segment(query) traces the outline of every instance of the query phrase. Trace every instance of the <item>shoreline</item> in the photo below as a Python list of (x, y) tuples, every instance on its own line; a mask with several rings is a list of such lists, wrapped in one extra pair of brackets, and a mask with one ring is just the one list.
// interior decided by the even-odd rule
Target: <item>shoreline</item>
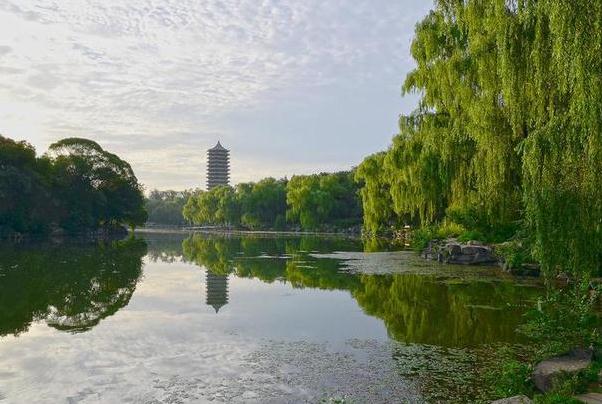
[(192, 228), (176, 228), (163, 227), (151, 228), (145, 227), (127, 231), (131, 234), (190, 234), (188, 235), (197, 234), (235, 236), (246, 236), (244, 235), (271, 237), (288, 237), (305, 236), (328, 237), (336, 237), (358, 239), (362, 238), (361, 234), (345, 232), (319, 232), (297, 231), (256, 230), (224, 229)]
[(100, 228), (93, 230), (86, 230), (72, 234), (62, 231), (58, 231), (46, 233), (14, 233), (4, 234), (0, 236), (0, 244), (19, 244), (42, 243), (62, 244), (63, 243), (87, 243), (115, 241), (123, 239), (129, 234), (129, 230), (122, 226), (113, 228)]

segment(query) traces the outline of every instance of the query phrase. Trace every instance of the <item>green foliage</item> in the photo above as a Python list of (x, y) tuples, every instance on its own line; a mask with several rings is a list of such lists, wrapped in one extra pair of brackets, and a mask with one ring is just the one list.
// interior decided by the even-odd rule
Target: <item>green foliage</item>
[(238, 226), (240, 223), (241, 212), (240, 211), (240, 203), (234, 189), (228, 186), (220, 186), (214, 188), (209, 191), (199, 191), (190, 197), (183, 209), (183, 216), (189, 221), (197, 224), (210, 225), (215, 225)]
[(240, 183), (235, 188), (227, 187), (217, 187), (209, 191), (198, 191), (191, 196), (183, 208), (183, 217), (194, 223), (204, 225), (224, 225), (255, 230), (275, 229), (282, 230), (298, 224), (305, 230), (315, 230), (329, 228), (344, 228), (354, 226), (361, 222), (362, 212), (358, 192), (358, 187), (353, 178), (353, 173), (347, 172), (307, 176), (295, 176), (291, 180), (267, 178), (255, 183)]
[(286, 226), (286, 201), (287, 185), (288, 181), (285, 179), (277, 180), (273, 178), (267, 178), (255, 183), (247, 183), (239, 184), (236, 189), (241, 206), (241, 222), (244, 227), (251, 229), (284, 229)]
[(578, 400), (571, 397), (572, 394), (567, 395), (567, 394), (553, 392), (545, 395), (539, 395), (534, 398), (534, 403), (539, 404), (582, 404), (582, 402)]
[[(602, 3), (583, 0), (564, 2), (559, 0), (477, 1), (438, 0), (433, 11), (418, 24), (411, 50), (417, 66), (406, 78), (403, 91), (420, 93), (419, 108), (411, 115), (400, 119), (400, 132), (385, 155), (370, 156), (361, 164), (366, 228), (371, 231), (381, 230), (392, 223), (427, 226), (447, 218), (469, 230), (478, 231), (485, 240), (499, 242), (508, 240), (523, 226), (527, 233), (532, 256), (541, 263), (544, 273), (550, 277), (561, 271), (588, 274), (602, 271), (602, 89), (600, 48), (602, 41)], [(389, 200), (395, 212), (378, 211)]]
[(516, 360), (511, 359), (503, 362), (501, 368), (492, 375), (492, 382), (494, 386), (494, 395), (499, 398), (505, 398), (520, 395), (532, 396), (534, 389), (531, 379), (533, 369), (530, 365)]
[(362, 199), (364, 229), (368, 232), (374, 235), (385, 230), (389, 227), (395, 224), (395, 216), (392, 208), (393, 204), (390, 192), (390, 185), (387, 179), (384, 167), (384, 163), (385, 153), (379, 153), (368, 157), (358, 166), (355, 172), (355, 180), (361, 184), (360, 194)]
[(437, 235), (436, 229), (432, 227), (422, 227), (412, 231), (410, 234), (410, 243), (412, 248), (416, 251), (420, 252), (427, 248), (430, 241), (438, 238)]
[(148, 223), (164, 225), (181, 226), (188, 224), (182, 213), (184, 206), (194, 191), (189, 190), (181, 191), (174, 191), (170, 190), (166, 191), (152, 190), (145, 202), (145, 206), (148, 213)]
[(225, 225), (235, 227), (241, 226), (252, 230), (269, 229), (283, 229), (286, 225), (285, 219), (286, 209), (286, 180), (276, 180), (272, 178), (268, 178), (256, 183), (242, 183), (233, 188), (227, 186), (214, 188), (209, 191), (198, 191), (190, 196), (183, 209), (183, 216), (188, 220), (196, 224), (205, 225)]
[(470, 230), (464, 232), (459, 235), (458, 240), (458, 241), (463, 242), (467, 242), (472, 240), (479, 241), (486, 241), (486, 239), (484, 235), (480, 232), (475, 230)]
[(448, 220), (445, 220), (444, 222), (437, 226), (436, 233), (436, 237), (440, 239), (444, 239), (454, 237), (458, 237), (467, 232), (463, 226)]
[(361, 201), (358, 197), (358, 187), (354, 180), (354, 174), (350, 172), (341, 172), (332, 174), (322, 174), (303, 176), (293, 176), (287, 186), (287, 202), (288, 206), (287, 219), (292, 222), (299, 222), (303, 230), (318, 230), (328, 225), (345, 224), (345, 225), (361, 223), (362, 217)]
[(531, 250), (525, 245), (526, 243), (522, 240), (509, 240), (511, 241), (496, 245), (495, 249), (496, 255), (502, 258), (507, 269), (508, 268), (520, 268), (522, 264), (534, 262), (534, 260), (530, 254)]
[(48, 203), (50, 190), (47, 183), (50, 179), (45, 173), (47, 166), (40, 161), (36, 159), (34, 147), (25, 142), (16, 142), (10, 139), (0, 136), (0, 235), (13, 231), (22, 233), (33, 232), (42, 232), (48, 229), (47, 219), (52, 207)]
[(589, 282), (583, 281), (570, 284), (563, 289), (548, 288), (546, 296), (539, 301), (536, 308), (527, 313), (527, 322), (519, 328), (521, 332), (538, 342), (538, 354), (542, 358), (565, 353), (577, 347), (587, 348), (591, 346), (596, 346), (600, 344), (599, 325), (599, 319), (594, 309), (599, 296), (599, 291), (589, 289)]
[[(566, 401), (557, 401), (561, 398), (569, 398), (574, 395), (585, 392), (587, 385), (587, 381), (583, 373), (576, 373), (574, 374), (565, 374), (555, 379), (554, 387), (550, 393), (546, 394), (544, 402), (552, 403), (557, 402), (568, 402)], [(576, 399), (574, 402), (578, 402)]]
[(88, 331), (104, 319), (113, 315), (128, 304), (142, 275), (143, 258), (147, 251), (147, 245), (143, 240), (132, 238), (95, 245), (84, 244), (34, 245), (27, 243), (23, 245), (0, 245), (0, 331), (0, 336), (18, 335), (27, 331), (31, 325), (44, 320), (48, 326), (73, 333)]
[(146, 222), (146, 213), (144, 209), (142, 189), (129, 164), (118, 157), (104, 150), (96, 143), (86, 139), (72, 138), (62, 140), (51, 145), (49, 151), (49, 156), (36, 157), (34, 147), (24, 142), (17, 142), (0, 136), (0, 233), (44, 233), (58, 227), (72, 233), (95, 229), (101, 226), (114, 227), (121, 225), (137, 226)]

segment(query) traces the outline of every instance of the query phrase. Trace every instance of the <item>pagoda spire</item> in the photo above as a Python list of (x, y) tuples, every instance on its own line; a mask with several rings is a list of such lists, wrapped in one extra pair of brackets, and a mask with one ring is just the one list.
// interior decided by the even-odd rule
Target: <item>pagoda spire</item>
[(207, 190), (220, 186), (229, 185), (229, 177), (230, 173), (229, 160), (229, 150), (223, 147), (219, 140), (215, 146), (207, 151)]

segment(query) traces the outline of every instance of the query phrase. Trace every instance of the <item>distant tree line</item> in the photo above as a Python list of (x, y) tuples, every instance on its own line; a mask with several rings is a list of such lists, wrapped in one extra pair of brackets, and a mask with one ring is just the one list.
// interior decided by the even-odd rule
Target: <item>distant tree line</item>
[(173, 190), (161, 191), (155, 189), (151, 191), (147, 198), (145, 198), (145, 206), (148, 213), (148, 217), (147, 224), (165, 225), (174, 226), (183, 226), (190, 223), (183, 215), (183, 208), (188, 200), (195, 192), (194, 190), (174, 191)]
[(354, 180), (352, 172), (338, 172), (340, 173), (293, 176), (290, 180), (267, 178), (255, 183), (242, 183), (234, 187), (224, 186), (215, 188), (209, 191), (198, 191), (190, 197), (183, 210), (183, 216), (194, 224), (239, 227), (253, 230), (272, 229), (280, 230), (288, 229), (318, 230), (347, 228), (361, 224), (362, 212), (358, 191), (358, 185)]
[(64, 139), (52, 144), (47, 154), (38, 157), (33, 146), (23, 141), (15, 141), (0, 135), (0, 236), (15, 234), (45, 234), (58, 230), (68, 233), (96, 230), (101, 227), (116, 228), (123, 225), (134, 226), (145, 224), (147, 216), (144, 206), (142, 189), (130, 165), (115, 155), (104, 150), (96, 143), (90, 140), (77, 138)]

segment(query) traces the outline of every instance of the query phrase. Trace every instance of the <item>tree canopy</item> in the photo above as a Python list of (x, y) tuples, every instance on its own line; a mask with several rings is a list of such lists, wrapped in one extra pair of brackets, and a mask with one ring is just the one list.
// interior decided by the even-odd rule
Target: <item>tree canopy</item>
[[(438, 0), (433, 11), (418, 24), (411, 50), (417, 66), (406, 78), (403, 91), (421, 94), (418, 110), (400, 120), (400, 133), (385, 155), (369, 157), (358, 169), (357, 177), (365, 182), (363, 191), (365, 228), (376, 230), (397, 220), (403, 223), (424, 225), (452, 218), (491, 228), (519, 222), (536, 258), (547, 273), (563, 270), (584, 273), (600, 270), (602, 261), (602, 61), (599, 54), (602, 43), (602, 4), (581, 0), (566, 2), (557, 0), (469, 1)], [(382, 207), (393, 205), (394, 218)]]
[(345, 227), (361, 222), (362, 213), (361, 202), (358, 196), (358, 188), (352, 172), (341, 172), (330, 174), (321, 174), (302, 176), (293, 176), (288, 184), (287, 201), (288, 207), (287, 216), (288, 220), (294, 222), (298, 221), (303, 229), (312, 230), (319, 229), (324, 224), (329, 224), (339, 227)]
[(94, 230), (101, 226), (112, 227), (123, 225), (135, 226), (143, 224), (146, 220), (146, 213), (144, 209), (142, 189), (129, 164), (115, 155), (104, 150), (96, 143), (88, 139), (71, 138), (62, 140), (51, 145), (48, 154), (41, 157), (36, 157), (35, 150), (31, 145), (25, 142), (19, 142), (0, 136), (0, 233), (44, 233), (59, 228), (73, 233), (88, 230)]
[(267, 178), (255, 183), (241, 183), (234, 188), (226, 186), (216, 187), (209, 191), (199, 191), (190, 197), (183, 210), (184, 217), (194, 223), (204, 225), (222, 225), (245, 228), (255, 230), (295, 228), (299, 226), (306, 230), (317, 230), (329, 227), (341, 228), (361, 224), (361, 202), (358, 195), (358, 187), (351, 172), (340, 172), (340, 173), (303, 176), (294, 176), (291, 180)]
[(151, 191), (149, 195), (145, 200), (145, 206), (148, 213), (148, 223), (160, 225), (182, 226), (188, 224), (188, 220), (185, 219), (182, 213), (184, 206), (190, 197), (195, 191), (191, 190), (179, 191), (168, 190), (164, 191), (155, 190)]

